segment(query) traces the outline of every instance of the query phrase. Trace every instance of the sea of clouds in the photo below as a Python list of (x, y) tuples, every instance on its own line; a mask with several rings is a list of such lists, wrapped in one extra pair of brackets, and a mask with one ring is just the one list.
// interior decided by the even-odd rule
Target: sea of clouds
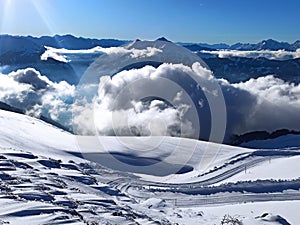
[(204, 50), (200, 52), (202, 53), (216, 55), (220, 58), (238, 57), (253, 58), (258, 58), (262, 57), (271, 60), (286, 60), (300, 58), (300, 49), (295, 50), (297, 51), (276, 50), (278, 51), (268, 50), (252, 50), (248, 51), (240, 50), (222, 50), (210, 51)]
[(75, 55), (86, 54), (94, 54), (101, 53), (112, 54), (116, 55), (130, 53), (132, 58), (145, 57), (150, 57), (156, 54), (157, 53), (162, 51), (163, 50), (153, 47), (148, 47), (144, 49), (128, 49), (121, 47), (113, 47), (105, 48), (98, 46), (91, 49), (74, 50), (64, 49), (65, 48), (59, 49), (47, 46), (45, 46), (46, 51), (42, 54), (40, 58), (45, 61), (51, 58), (55, 60), (60, 62), (67, 63), (72, 61), (69, 56)]
[[(202, 133), (209, 133), (211, 120), (213, 100), (209, 100), (208, 95), (218, 97), (223, 94), (226, 107), (226, 115), (218, 115), (226, 120), (226, 132), (227, 138), (232, 134), (241, 134), (252, 131), (263, 130), (272, 131), (284, 128), (296, 130), (300, 130), (300, 85), (285, 82), (271, 75), (233, 84), (223, 79), (216, 79), (210, 70), (203, 67), (198, 63), (194, 63), (191, 67), (180, 64), (170, 64), (164, 63), (157, 67), (147, 66), (139, 69), (125, 70), (118, 73), (113, 76), (102, 76), (96, 86), (79, 87), (87, 92), (91, 88), (96, 93), (92, 96), (79, 96), (76, 87), (63, 81), (58, 83), (51, 81), (33, 68), (22, 69), (8, 74), (0, 74), (0, 100), (14, 107), (24, 109), (26, 113), (37, 117), (43, 115), (52, 119), (67, 127), (72, 128), (79, 134), (119, 135), (128, 136), (134, 135), (138, 136), (157, 135), (178, 136), (198, 138), (198, 129)], [(218, 83), (222, 93), (206, 88), (210, 82)], [(207, 138), (207, 134), (199, 137)], [(198, 85), (195, 80), (199, 81)]]

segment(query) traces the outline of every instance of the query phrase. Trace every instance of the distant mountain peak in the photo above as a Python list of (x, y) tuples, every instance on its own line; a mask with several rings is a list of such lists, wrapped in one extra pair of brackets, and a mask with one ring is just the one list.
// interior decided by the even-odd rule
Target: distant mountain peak
[(264, 42), (274, 42), (279, 43), (279, 41), (277, 41), (271, 38), (261, 41)]
[(159, 38), (155, 41), (159, 41), (172, 42), (170, 41), (164, 37), (161, 37)]
[(295, 42), (294, 44), (290, 44), (286, 42), (281, 42), (270, 38), (268, 39), (262, 40), (262, 41), (256, 44), (244, 43), (237, 43), (231, 46), (230, 45), (230, 49), (237, 50), (275, 50), (273, 51), (280, 50), (294, 51), (299, 47), (297, 46), (300, 45)]
[(285, 42), (280, 42), (276, 40), (270, 38), (265, 40), (264, 40), (257, 44), (264, 44), (262, 45), (271, 44), (281, 44)]
[(260, 50), (263, 49), (275, 50), (284, 49), (289, 50), (290, 48), (290, 44), (286, 42), (281, 42), (271, 39), (266, 39), (268, 40), (264, 40), (256, 45), (256, 49)]

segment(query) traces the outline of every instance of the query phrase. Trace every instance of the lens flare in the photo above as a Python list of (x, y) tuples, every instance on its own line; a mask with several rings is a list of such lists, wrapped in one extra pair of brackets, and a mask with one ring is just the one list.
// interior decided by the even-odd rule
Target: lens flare
[(26, 25), (26, 21), (32, 21), (36, 24), (31, 24), (31, 26), (43, 28), (44, 32), (53, 34), (54, 32), (53, 20), (50, 17), (50, 6), (47, 1), (26, 0), (26, 1), (2, 0), (0, 2), (0, 17), (1, 21), (0, 26), (0, 32), (10, 34), (17, 35), (21, 34), (28, 33), (28, 28)]

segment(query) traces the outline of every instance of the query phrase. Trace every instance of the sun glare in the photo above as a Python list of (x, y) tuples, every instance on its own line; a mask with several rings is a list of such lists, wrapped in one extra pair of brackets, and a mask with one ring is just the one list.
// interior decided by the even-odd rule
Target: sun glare
[(53, 25), (49, 14), (49, 10), (45, 10), (50, 8), (46, 1), (26, 0), (27, 1), (5, 0), (0, 0), (0, 33), (13, 33), (18, 34), (20, 30), (25, 33), (29, 23), (31, 26), (38, 27), (45, 32), (53, 33)]
[(2, 2), (0, 1), (1, 4), (3, 8), (2, 14), (0, 31), (2, 34), (2, 30), (5, 29), (6, 25), (6, 22), (9, 18), (9, 12), (11, 8), (11, 5), (12, 1), (10, 0), (3, 0)]
[(13, 2), (13, 0), (3, 0), (4, 4), (5, 10), (9, 10), (9, 8)]

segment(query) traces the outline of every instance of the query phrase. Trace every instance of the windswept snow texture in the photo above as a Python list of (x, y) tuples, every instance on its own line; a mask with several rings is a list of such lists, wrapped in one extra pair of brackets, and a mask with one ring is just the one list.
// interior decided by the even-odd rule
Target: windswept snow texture
[[(220, 224), (225, 215), (229, 215), (249, 225), (278, 224), (297, 224), (300, 218), (297, 210), (300, 206), (299, 190), (300, 183), (298, 173), (289, 174), (287, 173), (299, 164), (300, 149), (272, 150), (254, 150), (204, 142), (189, 139), (166, 137), (157, 137), (153, 139), (130, 137), (95, 137), (75, 136), (31, 117), (0, 110), (0, 189), (0, 221), (4, 224), (168, 224)], [(161, 160), (173, 165), (181, 163), (181, 159), (186, 157), (186, 151), (194, 147), (193, 156), (186, 161), (186, 166), (193, 168), (176, 174), (158, 175), (155, 165), (151, 174), (145, 172), (141, 161), (151, 159)], [(140, 159), (140, 164), (135, 164), (135, 171), (130, 171), (130, 162)], [(115, 157), (115, 161), (97, 161), (103, 157)], [(124, 165), (120, 168), (116, 168), (114, 163), (121, 160)], [(254, 172), (259, 180), (249, 177)], [(92, 158), (86, 158), (87, 154), (93, 154)], [(116, 154), (125, 156), (119, 159)]]
[(286, 60), (300, 58), (300, 48), (295, 51), (278, 50), (274, 51), (270, 50), (249, 50), (251, 51), (243, 50), (229, 50), (225, 49), (227, 50), (222, 50), (212, 51), (202, 50), (201, 53), (216, 55), (220, 58), (240, 57), (251, 58), (258, 58), (262, 57), (271, 60)]

